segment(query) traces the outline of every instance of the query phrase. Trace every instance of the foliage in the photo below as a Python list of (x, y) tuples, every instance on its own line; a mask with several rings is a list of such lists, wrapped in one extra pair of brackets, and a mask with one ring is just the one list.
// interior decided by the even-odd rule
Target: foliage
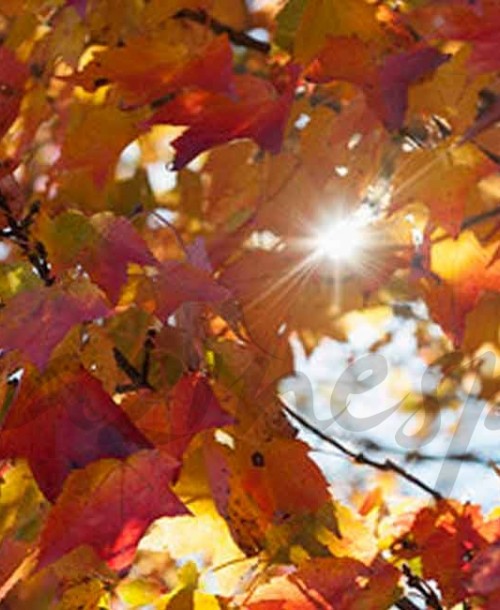
[[(368, 322), (380, 332), (369, 349), (374, 354), (393, 339), (379, 320), (413, 318), (419, 356), (446, 379), (441, 394), (410, 395), (408, 410), (423, 410), (432, 424), (440, 409), (457, 402), (473, 374), (477, 397), (494, 403), (498, 390), (500, 255), (499, 226), (500, 6), (497, 0), (331, 0), (246, 3), (238, 0), (0, 0), (0, 227), (2, 242), (0, 273), (0, 598), (5, 609), (203, 608), (380, 610), (459, 607), (492, 610), (500, 604), (500, 523), (497, 510), (485, 517), (478, 506), (447, 499), (393, 461), (378, 461), (341, 445), (282, 402), (277, 393), (279, 380), (294, 372), (289, 338), (299, 338), (309, 354), (324, 336), (347, 342), (353, 329)], [(382, 486), (357, 490), (350, 503), (340, 502), (297, 432), (307, 427), (354, 462), (394, 473), (430, 495), (430, 499), (385, 495)], [(340, 232), (317, 236), (334, 221), (346, 230), (357, 224), (356, 253), (335, 251)], [(267, 32), (270, 43), (257, 38), (254, 28)]]

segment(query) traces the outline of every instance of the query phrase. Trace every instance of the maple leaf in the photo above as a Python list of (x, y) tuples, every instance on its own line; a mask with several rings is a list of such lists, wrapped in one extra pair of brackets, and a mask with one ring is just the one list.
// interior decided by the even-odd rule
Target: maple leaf
[(175, 461), (154, 451), (140, 451), (124, 461), (108, 459), (95, 462), (69, 476), (62, 492), (50, 513), (41, 535), (40, 552), (38, 559), (38, 568), (42, 568), (54, 562), (73, 549), (82, 545), (91, 546), (112, 569), (121, 570), (128, 567), (133, 559), (138, 542), (150, 524), (159, 517), (190, 514), (186, 508), (170, 489), (173, 474), (177, 467)]
[(217, 398), (214, 394), (207, 378), (198, 373), (186, 373), (179, 380), (165, 399), (154, 395), (140, 394), (124, 401), (123, 407), (137, 426), (151, 441), (156, 447), (180, 460), (184, 452), (195, 435), (204, 430), (226, 426), (233, 423), (233, 418), (222, 409)]
[(201, 91), (194, 91), (181, 94), (163, 106), (143, 124), (148, 127), (158, 123), (167, 123), (175, 125), (185, 125), (189, 127), (183, 134), (172, 143), (177, 153), (174, 163), (174, 169), (180, 169), (200, 153), (209, 148), (239, 138), (251, 138), (265, 150), (276, 153), (280, 150), (289, 111), (291, 106), (299, 72), (298, 65), (288, 65), (282, 72), (276, 76), (273, 84), (263, 79), (250, 75), (235, 76), (234, 80), (236, 93), (233, 97)]
[(41, 377), (32, 371), (24, 373), (18, 392), (8, 411), (0, 431), (0, 457), (23, 457), (27, 459), (37, 482), (44, 495), (53, 502), (58, 496), (68, 475), (75, 469), (81, 468), (97, 459), (110, 457), (123, 458), (151, 445), (147, 439), (137, 430), (96, 379), (82, 368), (66, 371), (56, 367), (55, 372), (49, 371)]
[(232, 93), (232, 52), (227, 36), (220, 36), (202, 47), (191, 50), (173, 33), (169, 38), (169, 30), (161, 32), (163, 36), (149, 39), (139, 36), (128, 40), (126, 46), (110, 48), (95, 54), (94, 60), (85, 66), (82, 72), (70, 77), (70, 81), (94, 92), (102, 84), (114, 84), (123, 96), (123, 101), (127, 106), (140, 105), (163, 98), (185, 88), (196, 88), (211, 92), (219, 92)]
[(276, 578), (258, 588), (250, 601), (242, 607), (251, 610), (313, 610), (320, 608), (327, 610), (356, 610), (376, 608), (381, 610), (390, 608), (400, 597), (400, 591), (398, 587), (399, 571), (391, 565), (378, 557), (370, 567), (350, 558), (314, 558), (286, 576)]
[(306, 73), (306, 77), (313, 82), (327, 82), (334, 79), (347, 81), (360, 86), (365, 94), (368, 103), (388, 130), (395, 130), (402, 127), (408, 103), (408, 87), (428, 75), (450, 58), (431, 47), (419, 45), (402, 53), (388, 55), (378, 64), (375, 49), (356, 37), (329, 39), (325, 47), (311, 65)]
[(454, 0), (452, 2), (432, 4), (417, 9), (409, 14), (408, 20), (417, 31), (421, 32), (428, 38), (441, 38), (464, 41), (470, 44), (472, 49), (469, 61), (470, 70), (474, 73), (491, 72), (498, 70), (500, 66), (500, 42), (498, 36), (498, 31), (500, 27), (500, 9), (496, 0), (483, 0), (477, 5)]
[(55, 284), (49, 287), (43, 286), (21, 292), (8, 301), (6, 306), (0, 310), (0, 344), (3, 349), (17, 349), (24, 353), (40, 369), (44, 369), (53, 350), (74, 325), (107, 315), (109, 310), (99, 292), (89, 283), (83, 280), (76, 280), (65, 286), (61, 284)]
[(245, 437), (236, 439), (235, 451), (230, 451), (213, 442), (204, 444), (204, 454), (212, 492), (218, 511), (228, 522), (232, 534), (238, 544), (247, 554), (252, 555), (263, 547), (266, 533), (273, 524), (283, 524), (295, 517), (302, 517), (314, 513), (324, 506), (330, 498), (326, 481), (316, 465), (308, 455), (309, 448), (303, 443), (294, 439), (272, 438), (265, 442), (251, 442), (251, 431)]
[[(324, 0), (298, 0), (287, 5), (278, 17), (278, 22), (282, 32), (292, 25), (294, 32), (293, 51), (296, 58), (303, 63), (309, 62), (321, 49), (329, 36), (348, 36), (356, 34), (363, 40), (375, 39), (380, 36), (381, 32), (380, 26), (377, 22), (375, 8), (357, 0), (346, 0), (341, 3), (333, 4)], [(278, 29), (278, 41), (282, 34)]]
[(133, 280), (137, 282), (135, 286), (129, 293), (125, 292), (125, 299), (135, 299), (136, 295), (140, 298), (147, 297), (146, 308), (154, 311), (156, 316), (162, 320), (166, 320), (181, 304), (192, 302), (208, 303), (224, 301), (232, 295), (229, 290), (215, 281), (207, 271), (181, 261), (169, 260), (156, 265), (152, 275), (148, 276), (131, 274)]
[(103, 289), (113, 303), (117, 301), (122, 287), (127, 279), (127, 268), (129, 263), (135, 263), (139, 265), (153, 265), (158, 262), (149, 251), (145, 242), (129, 221), (122, 217), (116, 217), (109, 213), (98, 214), (89, 219), (75, 212), (67, 212), (58, 216), (53, 220), (47, 220), (38, 226), (38, 236), (47, 249), (49, 259), (56, 274), (80, 264), (95, 283)]
[(467, 314), (473, 310), (483, 293), (489, 290), (497, 293), (500, 288), (500, 260), (490, 264), (491, 257), (495, 249), (495, 244), (482, 246), (471, 231), (462, 232), (457, 240), (447, 239), (433, 245), (431, 249), (430, 271), (435, 275), (421, 280), (425, 300), (433, 317), (450, 337), (457, 347), (461, 345), (464, 335)]
[(438, 583), (445, 603), (452, 606), (468, 597), (466, 576), (469, 572), (471, 559), (488, 546), (492, 537), (498, 537), (498, 524), (485, 523), (478, 506), (457, 503), (444, 500), (437, 502), (435, 506), (426, 507), (418, 512), (411, 526), (409, 533), (405, 535), (406, 544), (400, 554), (404, 557), (420, 556), (422, 561), (424, 578), (434, 578)]
[(467, 588), (470, 594), (484, 600), (480, 607), (484, 610), (493, 610), (498, 604), (500, 600), (500, 545), (498, 542), (485, 548), (475, 555), (470, 564), (466, 573)]
[[(471, 203), (481, 209), (481, 203), (476, 203), (479, 197), (478, 182), (495, 171), (495, 164), (479, 151), (470, 143), (453, 149), (445, 145), (429, 150), (413, 151), (407, 159), (403, 158), (393, 177), (393, 192), (391, 209), (396, 210), (412, 202), (422, 202), (429, 208), (431, 221), (442, 227), (455, 238), (460, 232), (465, 213)], [(486, 210), (478, 209), (479, 213)]]
[[(130, 112), (124, 112), (110, 104), (98, 105), (93, 105), (80, 102), (72, 104), (61, 113), (61, 124), (58, 129), (61, 140), (61, 154), (52, 171), (72, 171), (84, 168), (89, 170), (96, 185), (102, 188), (113, 172), (120, 153), (124, 148), (138, 136), (140, 132), (138, 124), (143, 115)], [(107, 138), (102, 138), (105, 133)]]
[[(124, 3), (117, 0), (60, 0), (49, 2), (0, 0), (2, 44), (0, 48), (0, 401), (0, 598), (11, 609), (49, 605), (67, 609), (105, 604), (113, 594), (119, 604), (199, 608), (223, 606), (264, 610), (379, 610), (416, 604), (397, 585), (438, 593), (426, 605), (450, 607), (462, 602), (479, 609), (496, 610), (500, 603), (497, 509), (485, 520), (477, 507), (452, 500), (425, 506), (409, 496), (395, 511), (390, 489), (365, 491), (319, 466), (287, 417), (292, 415), (279, 398), (279, 380), (295, 369), (293, 346), (301, 363), (327, 335), (350, 363), (367, 328), (383, 335), (369, 350), (393, 350), (402, 323), (422, 355), (443, 377), (432, 407), (454, 404), (475, 372), (481, 381), (479, 399), (493, 401), (498, 392), (499, 215), (498, 202), (499, 6), (497, 0), (378, 2), (371, 0), (153, 0)], [(295, 407), (309, 407), (315, 391), (301, 375)], [(351, 221), (356, 249), (334, 253)], [(166, 517), (144, 538), (131, 575), (124, 577), (145, 530), (159, 517)], [(393, 471), (437, 497), (429, 484), (394, 466)], [(332, 499), (353, 491), (357, 512)], [(430, 319), (422, 319), (412, 304), (422, 296)], [(384, 471), (392, 462), (358, 459)], [(194, 553), (202, 558), (203, 576), (189, 561)], [(216, 595), (203, 593), (207, 569)], [(306, 412), (302, 426), (326, 439), (310, 422)], [(43, 569), (29, 575), (36, 554)], [(494, 409), (486, 417), (486, 425), (496, 427)], [(453, 342), (433, 332), (435, 322)]]

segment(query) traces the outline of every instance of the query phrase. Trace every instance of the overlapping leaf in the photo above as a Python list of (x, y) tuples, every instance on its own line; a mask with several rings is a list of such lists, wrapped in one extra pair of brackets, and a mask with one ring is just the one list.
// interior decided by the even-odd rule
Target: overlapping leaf
[(141, 449), (151, 447), (150, 443), (135, 427), (104, 390), (99, 382), (83, 369), (67, 370), (56, 368), (55, 372), (50, 370), (41, 377), (33, 371), (26, 372), (4, 420), (0, 432), (0, 456), (4, 458), (23, 457), (27, 459), (40, 488), (49, 500), (54, 501), (60, 493), (67, 477), (73, 470), (81, 468), (100, 458), (125, 458)]
[(230, 96), (204, 91), (187, 92), (178, 96), (172, 101), (165, 104), (150, 118), (144, 123), (147, 127), (161, 122), (176, 125), (185, 125), (190, 128), (172, 143), (177, 153), (174, 165), (176, 169), (182, 168), (202, 151), (237, 138), (251, 138), (264, 149), (273, 152), (279, 152), (298, 76), (298, 66), (290, 65), (276, 76), (275, 83), (250, 75), (235, 76), (235, 96)]
[(402, 53), (387, 56), (378, 64), (375, 50), (356, 37), (338, 38), (330, 39), (308, 70), (307, 77), (314, 82), (327, 82), (334, 79), (348, 81), (361, 87), (367, 98), (367, 102), (374, 110), (387, 129), (394, 130), (402, 127), (407, 107), (408, 88), (413, 83), (430, 74), (450, 58), (432, 47), (417, 46)]
[(5, 307), (0, 310), (0, 344), (3, 349), (18, 349), (32, 361), (38, 368), (43, 369), (49, 361), (52, 351), (74, 325), (107, 315), (109, 309), (98, 290), (92, 285), (84, 280), (77, 280), (66, 285), (56, 284), (49, 287), (41, 286), (21, 292), (12, 298)]
[(49, 515), (41, 536), (40, 553), (37, 566), (43, 567), (57, 560), (70, 551), (82, 545), (90, 546), (113, 568), (119, 570), (129, 566), (134, 556), (138, 542), (149, 525), (159, 517), (187, 514), (188, 510), (169, 488), (177, 464), (170, 458), (160, 455), (155, 451), (145, 451), (135, 454), (125, 461), (111, 460), (99, 460), (70, 475), (61, 494)]

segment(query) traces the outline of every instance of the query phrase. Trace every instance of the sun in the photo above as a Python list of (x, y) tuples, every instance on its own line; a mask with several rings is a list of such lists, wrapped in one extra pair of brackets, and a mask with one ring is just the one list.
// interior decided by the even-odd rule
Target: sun
[(327, 225), (317, 232), (313, 240), (314, 253), (317, 258), (327, 258), (336, 261), (349, 261), (354, 259), (362, 246), (363, 240), (363, 228), (361, 223), (354, 219), (344, 219)]

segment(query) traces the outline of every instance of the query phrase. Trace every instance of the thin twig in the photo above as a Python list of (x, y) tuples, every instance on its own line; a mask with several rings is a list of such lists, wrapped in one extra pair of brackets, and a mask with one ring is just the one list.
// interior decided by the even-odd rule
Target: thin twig
[(152, 211), (151, 214), (157, 221), (163, 224), (171, 230), (179, 246), (183, 251), (188, 256), (188, 250), (183, 238), (176, 226), (171, 222), (159, 214), (155, 211)]
[(257, 40), (244, 32), (238, 31), (212, 17), (202, 9), (190, 9), (186, 8), (179, 11), (174, 15), (174, 19), (186, 19), (207, 26), (216, 34), (227, 34), (230, 41), (237, 46), (242, 46), (266, 54), (270, 53), (271, 47), (269, 43)]
[(54, 283), (55, 279), (51, 272), (50, 266), (47, 259), (47, 252), (45, 247), (39, 240), (32, 243), (30, 233), (30, 228), (34, 218), (39, 211), (40, 205), (39, 201), (36, 201), (32, 204), (28, 213), (23, 219), (19, 220), (15, 217), (4, 195), (0, 192), (0, 209), (4, 214), (8, 225), (0, 231), (0, 238), (9, 239), (19, 246), (20, 249), (33, 266), (40, 277), (46, 286), (50, 286)]
[(488, 466), (492, 468), (496, 475), (500, 477), (500, 468), (493, 460), (489, 460), (487, 463)]
[(436, 500), (442, 500), (443, 496), (437, 491), (393, 461), (389, 459), (383, 461), (377, 461), (363, 454), (364, 453), (351, 450), (335, 439), (322, 432), (300, 415), (295, 412), (285, 405), (283, 405), (285, 412), (311, 432), (352, 459), (355, 463), (367, 465), (385, 472), (394, 472), (430, 495)]
[(465, 230), (475, 225), (500, 215), (500, 206), (497, 207), (479, 214), (471, 216), (465, 219), (461, 224), (461, 230)]
[(420, 608), (412, 602), (409, 598), (405, 597), (403, 597), (394, 604), (394, 606), (400, 610), (420, 610)]
[(450, 461), (457, 461), (491, 466), (491, 460), (480, 455), (470, 452), (457, 453), (449, 455), (442, 455), (426, 454), (416, 450), (412, 450), (408, 451), (395, 447), (384, 445), (378, 442), (368, 438), (357, 438), (357, 442), (370, 451), (374, 451), (380, 453), (395, 453), (404, 457), (405, 461), (410, 462), (441, 461), (445, 460)]
[(404, 564), (402, 568), (409, 587), (416, 590), (423, 596), (428, 608), (432, 608), (434, 610), (444, 610), (436, 593), (427, 582), (412, 572), (408, 565)]

